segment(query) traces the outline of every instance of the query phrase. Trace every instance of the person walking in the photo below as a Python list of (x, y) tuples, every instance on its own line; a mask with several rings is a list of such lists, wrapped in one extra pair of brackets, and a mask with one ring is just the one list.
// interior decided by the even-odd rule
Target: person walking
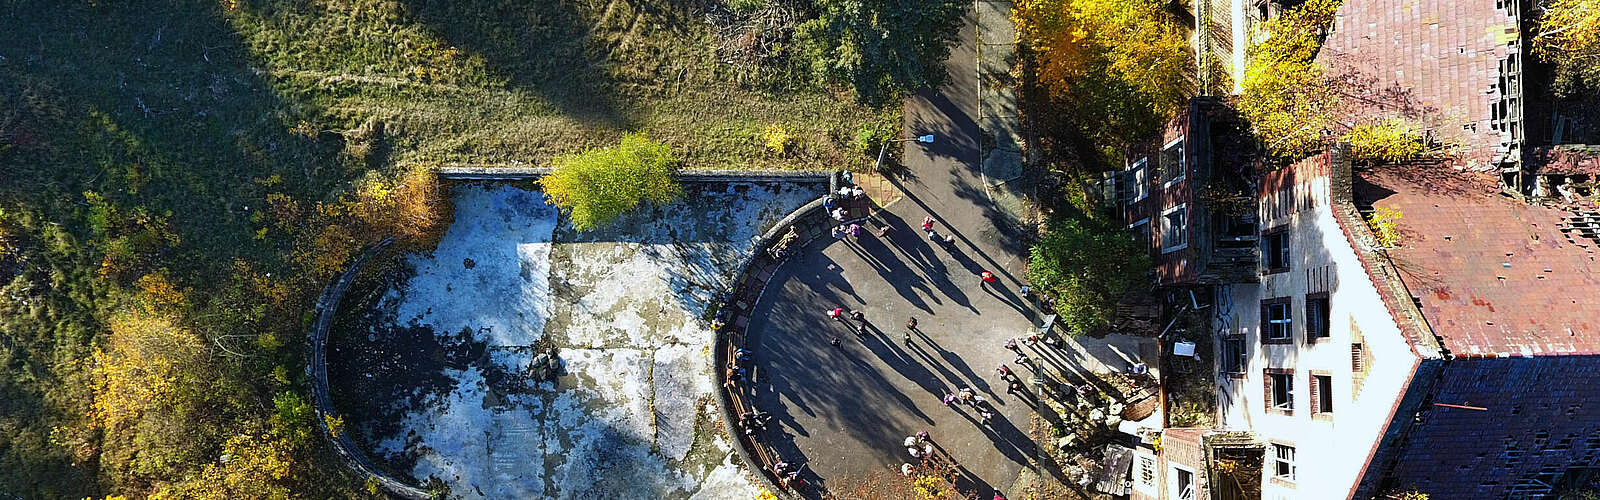
[(847, 231), (848, 235), (853, 238), (858, 238), (862, 230), (860, 225), (856, 223), (853, 223), (848, 226)]
[(834, 320), (840, 321), (844, 321), (843, 316), (845, 310), (841, 307), (836, 307), (828, 312), (829, 317)]
[(981, 281), (980, 285), (991, 285), (997, 283), (997, 279), (990, 271), (984, 270), (986, 271), (982, 271), (980, 275)]
[(1003, 344), (1005, 349), (1015, 352), (1020, 353), (1020, 349), (1015, 338), (1010, 338)]
[(853, 321), (864, 324), (867, 323), (863, 312), (859, 310), (852, 310), (850, 313), (850, 317)]
[(838, 239), (842, 239), (843, 235), (843, 231), (841, 231), (840, 227), (836, 225), (832, 227), (830, 233), (833, 238)]
[(1002, 364), (998, 366), (996, 371), (1000, 374), (1003, 380), (1010, 378), (1013, 374), (1007, 365)]
[(841, 339), (837, 336), (833, 336), (830, 340), (830, 345), (838, 348), (842, 348), (842, 343)]

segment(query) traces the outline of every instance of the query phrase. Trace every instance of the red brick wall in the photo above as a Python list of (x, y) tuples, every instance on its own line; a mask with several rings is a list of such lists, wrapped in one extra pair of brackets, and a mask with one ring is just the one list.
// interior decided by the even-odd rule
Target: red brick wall
[(1167, 476), (1170, 472), (1169, 464), (1178, 464), (1194, 471), (1195, 475), (1196, 500), (1209, 500), (1209, 490), (1203, 444), (1203, 436), (1210, 429), (1196, 428), (1168, 428), (1163, 433), (1161, 454), (1162, 480), (1161, 484), (1163, 495), (1166, 495), (1170, 487), (1171, 478)]

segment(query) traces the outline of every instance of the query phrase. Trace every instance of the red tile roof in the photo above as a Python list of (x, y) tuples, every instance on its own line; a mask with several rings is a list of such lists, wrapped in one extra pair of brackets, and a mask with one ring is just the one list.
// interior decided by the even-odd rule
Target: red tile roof
[[(1346, 102), (1362, 103), (1364, 108), (1353, 111), (1356, 116), (1392, 112), (1405, 106), (1431, 110), (1428, 121), (1436, 136), (1463, 146), (1460, 160), (1473, 167), (1487, 167), (1494, 160), (1503, 141), (1510, 140), (1510, 132), (1497, 130), (1492, 111), (1505, 92), (1500, 87), (1501, 64), (1511, 55), (1519, 32), (1511, 13), (1501, 5), (1517, 6), (1518, 2), (1502, 0), (1345, 0), (1339, 9), (1334, 31), (1328, 37), (1318, 59), (1336, 75), (1356, 75), (1363, 81), (1376, 81), (1365, 95), (1347, 97)], [(1398, 86), (1398, 93), (1381, 91)]]
[(1439, 166), (1423, 167), (1389, 167), (1359, 174), (1355, 184), (1355, 200), (1402, 211), (1399, 223), (1402, 245), (1388, 251), (1408, 290), (1420, 302), (1423, 315), (1454, 356), (1521, 356), (1567, 354), (1600, 354), (1600, 269), (1595, 249), (1600, 242), (1580, 236), (1569, 237), (1562, 229), (1570, 212), (1558, 208), (1527, 204), (1498, 195), (1481, 180)]

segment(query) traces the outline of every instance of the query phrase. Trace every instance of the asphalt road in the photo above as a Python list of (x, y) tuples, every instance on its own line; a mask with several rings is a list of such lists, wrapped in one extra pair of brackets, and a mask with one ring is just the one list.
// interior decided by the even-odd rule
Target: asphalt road
[[(864, 475), (895, 471), (904, 462), (914, 462), (900, 444), (905, 437), (924, 430), (984, 489), (993, 487), (1006, 493), (1034, 450), (1026, 434), (1031, 408), (1025, 399), (1007, 395), (996, 368), (1004, 362), (1026, 379), (1032, 369), (1012, 364), (1014, 355), (1002, 347), (1007, 338), (1024, 336), (1038, 315), (1016, 292), (1022, 283), (1025, 243), (986, 195), (980, 168), (977, 77), (974, 32), (970, 21), (946, 63), (951, 78), (946, 86), (922, 92), (905, 102), (905, 137), (934, 133), (934, 145), (908, 144), (904, 160), (906, 172), (893, 177), (904, 195), (876, 217), (894, 229), (883, 239), (865, 233), (858, 241), (820, 238), (778, 269), (753, 313), (750, 331), (760, 376), (758, 405), (775, 415), (774, 446), (785, 460), (802, 464), (828, 487), (837, 489)], [(980, 425), (972, 408), (944, 405), (942, 394), (970, 385), (1000, 411), (993, 425)], [(867, 335), (860, 338), (825, 313), (835, 307), (864, 311), (871, 326)], [(934, 217), (938, 233), (954, 235), (955, 243), (948, 246), (929, 241), (919, 227), (925, 215)], [(920, 329), (909, 344), (903, 341), (906, 320), (915, 316)], [(999, 283), (980, 286), (980, 272), (994, 272)], [(841, 347), (829, 345), (832, 337), (841, 338)]]

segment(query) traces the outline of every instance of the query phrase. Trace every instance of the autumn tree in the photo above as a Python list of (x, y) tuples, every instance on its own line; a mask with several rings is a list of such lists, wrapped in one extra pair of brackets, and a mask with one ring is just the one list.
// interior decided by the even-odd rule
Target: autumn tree
[(1339, 4), (1339, 0), (1311, 0), (1301, 5), (1290, 8), (1262, 26), (1267, 38), (1247, 48), (1247, 63), (1241, 84), (1243, 92), (1238, 101), (1238, 109), (1250, 122), (1270, 153), (1285, 158), (1304, 157), (1322, 148), (1336, 108), (1339, 104), (1339, 94), (1332, 87), (1335, 82), (1328, 77), (1328, 69), (1315, 60), (1323, 43), (1326, 27), (1332, 23)]
[(680, 195), (680, 188), (673, 178), (676, 160), (669, 146), (650, 140), (641, 134), (627, 134), (616, 147), (593, 149), (579, 153), (560, 156), (554, 159), (554, 171), (537, 182), (552, 202), (569, 215), (574, 228), (581, 231), (595, 229), (636, 208), (641, 202), (666, 203)]
[(1546, 0), (1541, 3), (1543, 9), (1537, 19), (1536, 35), (1532, 39), (1532, 49), (1535, 54), (1554, 65), (1554, 89), (1559, 96), (1566, 98), (1592, 96), (1596, 91), (1600, 91), (1600, 0)]
[(1078, 127), (1092, 142), (1105, 146), (1107, 157), (1117, 157), (1128, 143), (1149, 135), (1173, 115), (1195, 91), (1191, 78), (1195, 59), (1187, 41), (1188, 28), (1166, 10), (1167, 3), (1154, 0), (1024, 0), (1016, 4), (1014, 14), (1022, 42), (1028, 47), (1034, 66), (1034, 78), (1059, 108), (1069, 110), (1071, 125)]

